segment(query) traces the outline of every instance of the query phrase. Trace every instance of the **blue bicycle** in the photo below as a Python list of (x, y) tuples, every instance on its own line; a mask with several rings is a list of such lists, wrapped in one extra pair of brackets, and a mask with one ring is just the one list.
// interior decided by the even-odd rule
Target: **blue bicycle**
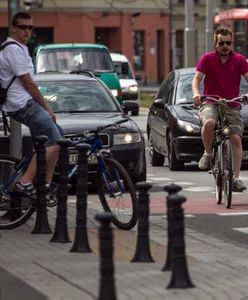
[[(80, 143), (88, 143), (91, 147), (91, 152), (89, 156), (90, 161), (95, 160), (96, 164), (96, 172), (95, 177), (97, 190), (103, 209), (107, 211), (111, 211), (115, 216), (113, 222), (120, 229), (128, 230), (135, 226), (137, 222), (137, 201), (135, 187), (129, 175), (123, 166), (111, 156), (110, 150), (103, 148), (100, 132), (105, 129), (110, 127), (114, 129), (121, 123), (125, 122), (125, 119), (111, 124), (99, 127), (95, 130), (88, 130), (80, 133), (67, 136), (71, 141), (71, 148)], [(13, 188), (15, 183), (21, 176), (26, 169), (32, 156), (23, 158), (22, 160), (9, 155), (0, 155), (0, 229), (10, 229), (18, 227), (27, 221), (36, 209), (36, 201), (18, 194)], [(57, 202), (56, 194), (58, 185), (55, 180), (51, 185), (52, 188), (48, 191), (47, 206), (55, 206)], [(78, 165), (70, 165), (68, 176), (69, 179), (77, 174)]]

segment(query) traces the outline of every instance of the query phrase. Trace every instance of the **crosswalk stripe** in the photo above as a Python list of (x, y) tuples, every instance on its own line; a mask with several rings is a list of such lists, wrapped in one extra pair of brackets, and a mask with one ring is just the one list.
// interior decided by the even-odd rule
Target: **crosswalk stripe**
[(232, 229), (243, 233), (248, 234), (248, 227), (243, 227), (245, 228), (232, 228)]
[(217, 215), (222, 216), (233, 216), (238, 215), (236, 216), (241, 215), (248, 215), (248, 212), (237, 212), (233, 213), (216, 213)]

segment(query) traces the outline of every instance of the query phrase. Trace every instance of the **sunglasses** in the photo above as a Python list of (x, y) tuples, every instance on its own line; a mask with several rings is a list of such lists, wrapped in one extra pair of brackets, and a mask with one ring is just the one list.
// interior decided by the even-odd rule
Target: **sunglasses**
[(27, 30), (27, 28), (30, 32), (33, 28), (33, 26), (31, 25), (13, 25), (16, 27), (22, 30)]
[(217, 44), (220, 46), (224, 46), (226, 44), (228, 46), (230, 46), (232, 43), (232, 41), (222, 41)]

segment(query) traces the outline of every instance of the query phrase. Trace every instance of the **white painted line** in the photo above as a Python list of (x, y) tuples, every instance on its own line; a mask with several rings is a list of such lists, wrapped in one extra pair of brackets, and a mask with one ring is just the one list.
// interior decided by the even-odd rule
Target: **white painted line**
[(222, 216), (235, 216), (244, 215), (248, 215), (248, 212), (237, 212), (233, 213), (217, 213), (217, 215)]
[(201, 192), (211, 192), (213, 188), (204, 186), (201, 186), (197, 187), (192, 187), (184, 188), (184, 191)]
[(232, 229), (243, 233), (248, 234), (248, 227), (243, 227), (245, 228), (232, 228)]
[(173, 181), (173, 179), (172, 178), (164, 177), (158, 177), (148, 176), (149, 181), (150, 180), (159, 181)]

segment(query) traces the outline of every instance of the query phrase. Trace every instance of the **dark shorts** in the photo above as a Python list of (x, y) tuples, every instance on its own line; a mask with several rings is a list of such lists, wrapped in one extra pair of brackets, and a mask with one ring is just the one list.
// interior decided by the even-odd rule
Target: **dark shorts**
[(51, 146), (57, 144), (58, 140), (63, 138), (63, 131), (53, 120), (48, 112), (34, 100), (29, 100), (25, 106), (21, 109), (17, 111), (13, 112), (7, 112), (7, 115), (19, 122), (29, 127), (31, 133), (33, 137), (39, 136), (40, 135), (44, 135), (48, 137), (47, 141), (45, 143), (45, 147)]

